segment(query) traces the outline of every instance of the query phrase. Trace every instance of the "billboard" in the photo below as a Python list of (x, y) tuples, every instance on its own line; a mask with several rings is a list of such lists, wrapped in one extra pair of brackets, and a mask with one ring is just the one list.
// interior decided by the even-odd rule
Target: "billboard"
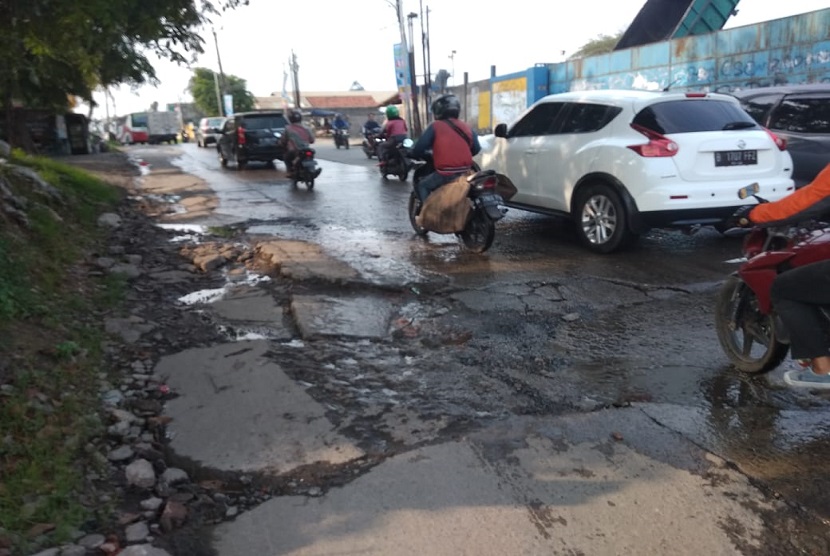
[(411, 82), (408, 61), (408, 53), (403, 50), (401, 43), (397, 43), (393, 47), (396, 81), (399, 92), (409, 88)]

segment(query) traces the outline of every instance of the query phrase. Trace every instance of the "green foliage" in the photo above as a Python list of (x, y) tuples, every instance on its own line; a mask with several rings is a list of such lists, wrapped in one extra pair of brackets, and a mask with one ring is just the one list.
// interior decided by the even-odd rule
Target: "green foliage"
[[(220, 76), (208, 68), (195, 68), (187, 88), (191, 94), (198, 109), (202, 112), (211, 116), (219, 116), (219, 109), (216, 91), (217, 85), (222, 88)], [(247, 89), (247, 81), (233, 75), (225, 75), (224, 93), (232, 95), (234, 112), (248, 111), (254, 109), (254, 97)]]
[(147, 55), (151, 54), (180, 63), (190, 63), (203, 49), (199, 29), (222, 11), (249, 4), (247, 0), (171, 0), (152, 2), (141, 0), (30, 0), (24, 2), (0, 2), (0, 35), (4, 43), (0, 53), (0, 101), (8, 109), (13, 99), (32, 106), (66, 108), (68, 95), (80, 96), (91, 103), (94, 87), (121, 84), (137, 85), (156, 82), (155, 70)]
[(612, 52), (625, 31), (620, 31), (612, 36), (601, 34), (585, 43), (582, 47), (569, 57), (569, 59), (577, 59)]
[(10, 541), (12, 554), (30, 554), (43, 547), (35, 546), (30, 532), (44, 524), (55, 526), (48, 539), (52, 545), (71, 540), (71, 536), (87, 519), (108, 520), (110, 507), (85, 507), (79, 499), (85, 475), (99, 466), (86, 455), (84, 447), (104, 433), (98, 414), (98, 390), (103, 332), (95, 311), (116, 305), (125, 294), (123, 277), (94, 278), (74, 271), (84, 251), (100, 248), (101, 237), (96, 217), (120, 198), (119, 190), (75, 168), (48, 159), (24, 156), (15, 150), (11, 162), (34, 168), (61, 193), (62, 202), (49, 201), (26, 182), (16, 182), (6, 167), (0, 169), (16, 196), (28, 197), (28, 228), (0, 222), (0, 359), (9, 362), (0, 369), (0, 382), (6, 384), (0, 395), (0, 536), (3, 542)]

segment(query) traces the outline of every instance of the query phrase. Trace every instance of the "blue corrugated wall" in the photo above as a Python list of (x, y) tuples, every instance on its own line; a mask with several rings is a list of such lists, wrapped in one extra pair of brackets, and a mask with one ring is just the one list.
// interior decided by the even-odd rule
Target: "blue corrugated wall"
[(452, 91), (465, 99), (465, 118), (479, 130), (488, 130), (507, 113), (502, 106), (494, 106), (493, 85), (507, 80), (526, 79), (526, 95), (523, 101), (529, 106), (547, 94), (578, 90), (618, 88), (660, 90), (666, 87), (676, 90), (697, 90), (721, 92), (778, 84), (830, 82), (830, 8), (790, 17), (701, 35), (690, 36), (556, 64), (542, 64), (524, 71), (477, 82), (466, 88), (453, 86)]

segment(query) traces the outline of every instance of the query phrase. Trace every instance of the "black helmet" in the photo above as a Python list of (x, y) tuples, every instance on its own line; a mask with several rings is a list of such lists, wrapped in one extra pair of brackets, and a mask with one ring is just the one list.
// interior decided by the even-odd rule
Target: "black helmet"
[(289, 113), (289, 118), (288, 118), (291, 123), (300, 123), (302, 120), (302, 113), (298, 110), (291, 110)]
[(433, 114), (436, 120), (451, 118), (459, 118), (461, 106), (458, 97), (452, 94), (448, 94), (440, 97), (433, 102), (431, 108)]

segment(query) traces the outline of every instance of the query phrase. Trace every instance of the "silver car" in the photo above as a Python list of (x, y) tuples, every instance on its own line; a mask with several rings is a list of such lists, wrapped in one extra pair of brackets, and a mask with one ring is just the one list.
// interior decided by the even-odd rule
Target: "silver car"
[(208, 118), (203, 118), (199, 121), (199, 125), (195, 131), (196, 140), (199, 147), (205, 147), (210, 144), (216, 144), (219, 136), (226, 120), (224, 117), (210, 117)]

